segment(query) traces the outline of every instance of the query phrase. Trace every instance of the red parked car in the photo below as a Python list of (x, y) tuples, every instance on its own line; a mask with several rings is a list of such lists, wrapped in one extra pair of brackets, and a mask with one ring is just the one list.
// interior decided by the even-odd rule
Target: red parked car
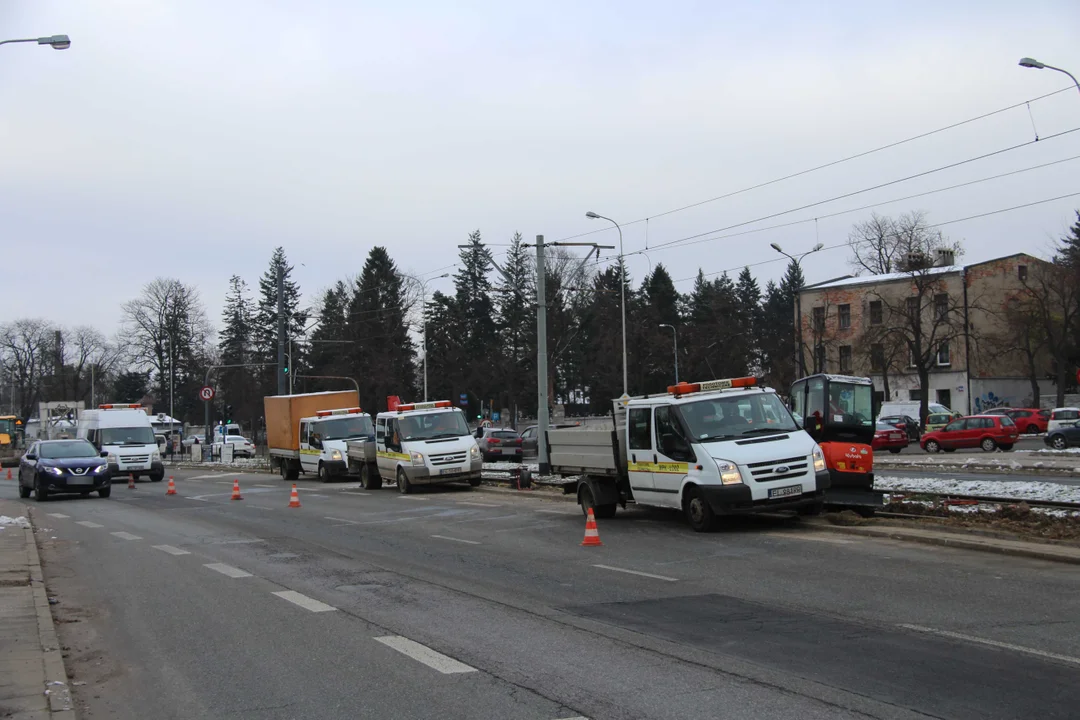
[(872, 450), (877, 451), (886, 449), (893, 453), (899, 453), (908, 446), (908, 437), (906, 431), (890, 423), (879, 421), (876, 425), (875, 435), (872, 441)]
[(1030, 408), (1021, 408), (1019, 409), (1011, 409), (1006, 413), (1013, 421), (1021, 432), (1030, 434), (1043, 433), (1047, 432), (1050, 415), (1050, 410)]
[(951, 422), (943, 429), (923, 434), (920, 444), (925, 451), (933, 453), (943, 450), (950, 452), (960, 448), (972, 448), (981, 447), (984, 451), (989, 452), (999, 448), (1003, 450), (1011, 450), (1019, 437), (1019, 430), (1011, 418), (1005, 415), (978, 415), (959, 418)]

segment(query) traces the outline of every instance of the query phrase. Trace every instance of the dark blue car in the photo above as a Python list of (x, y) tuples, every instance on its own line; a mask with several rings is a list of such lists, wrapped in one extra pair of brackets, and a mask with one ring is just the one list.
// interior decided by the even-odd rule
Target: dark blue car
[(45, 501), (51, 494), (81, 494), (85, 497), (96, 490), (103, 499), (111, 495), (111, 479), (107, 461), (92, 444), (84, 440), (47, 440), (33, 443), (22, 457), (19, 470), (19, 492), (21, 498), (29, 498), (32, 491), (37, 501)]

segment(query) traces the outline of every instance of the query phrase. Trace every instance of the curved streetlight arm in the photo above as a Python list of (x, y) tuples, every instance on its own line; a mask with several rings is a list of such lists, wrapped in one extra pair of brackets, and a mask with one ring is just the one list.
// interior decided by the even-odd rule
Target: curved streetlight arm
[(1074, 75), (1065, 69), (1043, 63), (1032, 58), (1025, 57), (1020, 60), (1018, 64), (1023, 67), (1039, 69), (1050, 69), (1067, 75), (1073, 82), (1080, 92), (1080, 83)]
[(39, 45), (49, 45), (58, 50), (68, 49), (71, 44), (70, 38), (66, 35), (56, 35), (36, 38), (12, 39), (0, 41), (0, 45), (14, 43), (35, 43)]

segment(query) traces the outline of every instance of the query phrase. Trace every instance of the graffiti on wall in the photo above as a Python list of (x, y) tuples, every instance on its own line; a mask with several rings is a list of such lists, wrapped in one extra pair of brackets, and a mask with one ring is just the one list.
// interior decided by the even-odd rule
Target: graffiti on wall
[(976, 413), (984, 412), (991, 409), (999, 407), (1008, 407), (1012, 404), (1009, 398), (997, 396), (994, 392), (990, 391), (973, 397), (973, 408)]

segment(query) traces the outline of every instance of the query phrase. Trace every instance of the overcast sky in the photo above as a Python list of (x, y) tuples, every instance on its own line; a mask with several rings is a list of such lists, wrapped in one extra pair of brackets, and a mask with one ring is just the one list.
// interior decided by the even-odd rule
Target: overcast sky
[[(5, 0), (0, 7), (1, 39), (69, 33), (71, 50), (17, 44), (0, 47), (0, 213), (4, 235), (1, 321), (32, 315), (67, 325), (91, 323), (110, 333), (119, 323), (122, 303), (158, 274), (196, 285), (215, 324), (230, 274), (256, 285), (274, 247), (284, 245), (308, 302), (333, 281), (358, 272), (371, 245), (386, 245), (403, 272), (440, 274), (457, 259), (457, 245), (477, 228), (490, 243), (505, 243), (515, 231), (554, 240), (603, 227), (583, 216), (590, 209), (623, 222), (626, 252), (737, 224), (1026, 142), (1080, 126), (1080, 91), (1061, 94), (941, 134), (761, 189), (657, 218), (662, 213), (1053, 92), (1069, 85), (1066, 75), (1017, 67), (1025, 54), (1080, 74), (1080, 3), (1072, 0), (754, 2), (363, 2), (359, 0)], [(866, 210), (779, 229), (650, 252), (628, 260), (636, 284), (654, 263), (663, 262), (677, 280), (774, 259), (773, 241), (792, 253), (841, 243)], [(922, 208), (938, 223), (1080, 191), (1080, 159), (876, 209), (886, 215)], [(1080, 131), (914, 180), (739, 228), (746, 229), (811, 218), (1080, 155)], [(1024, 209), (942, 227), (976, 261), (1023, 250), (1043, 255), (1072, 222), (1080, 195)], [(845, 250), (835, 248), (804, 261), (810, 283), (847, 272)], [(753, 267), (762, 284), (783, 272), (783, 262)], [(614, 229), (585, 238), (615, 245)], [(450, 289), (448, 278), (430, 287)]]

